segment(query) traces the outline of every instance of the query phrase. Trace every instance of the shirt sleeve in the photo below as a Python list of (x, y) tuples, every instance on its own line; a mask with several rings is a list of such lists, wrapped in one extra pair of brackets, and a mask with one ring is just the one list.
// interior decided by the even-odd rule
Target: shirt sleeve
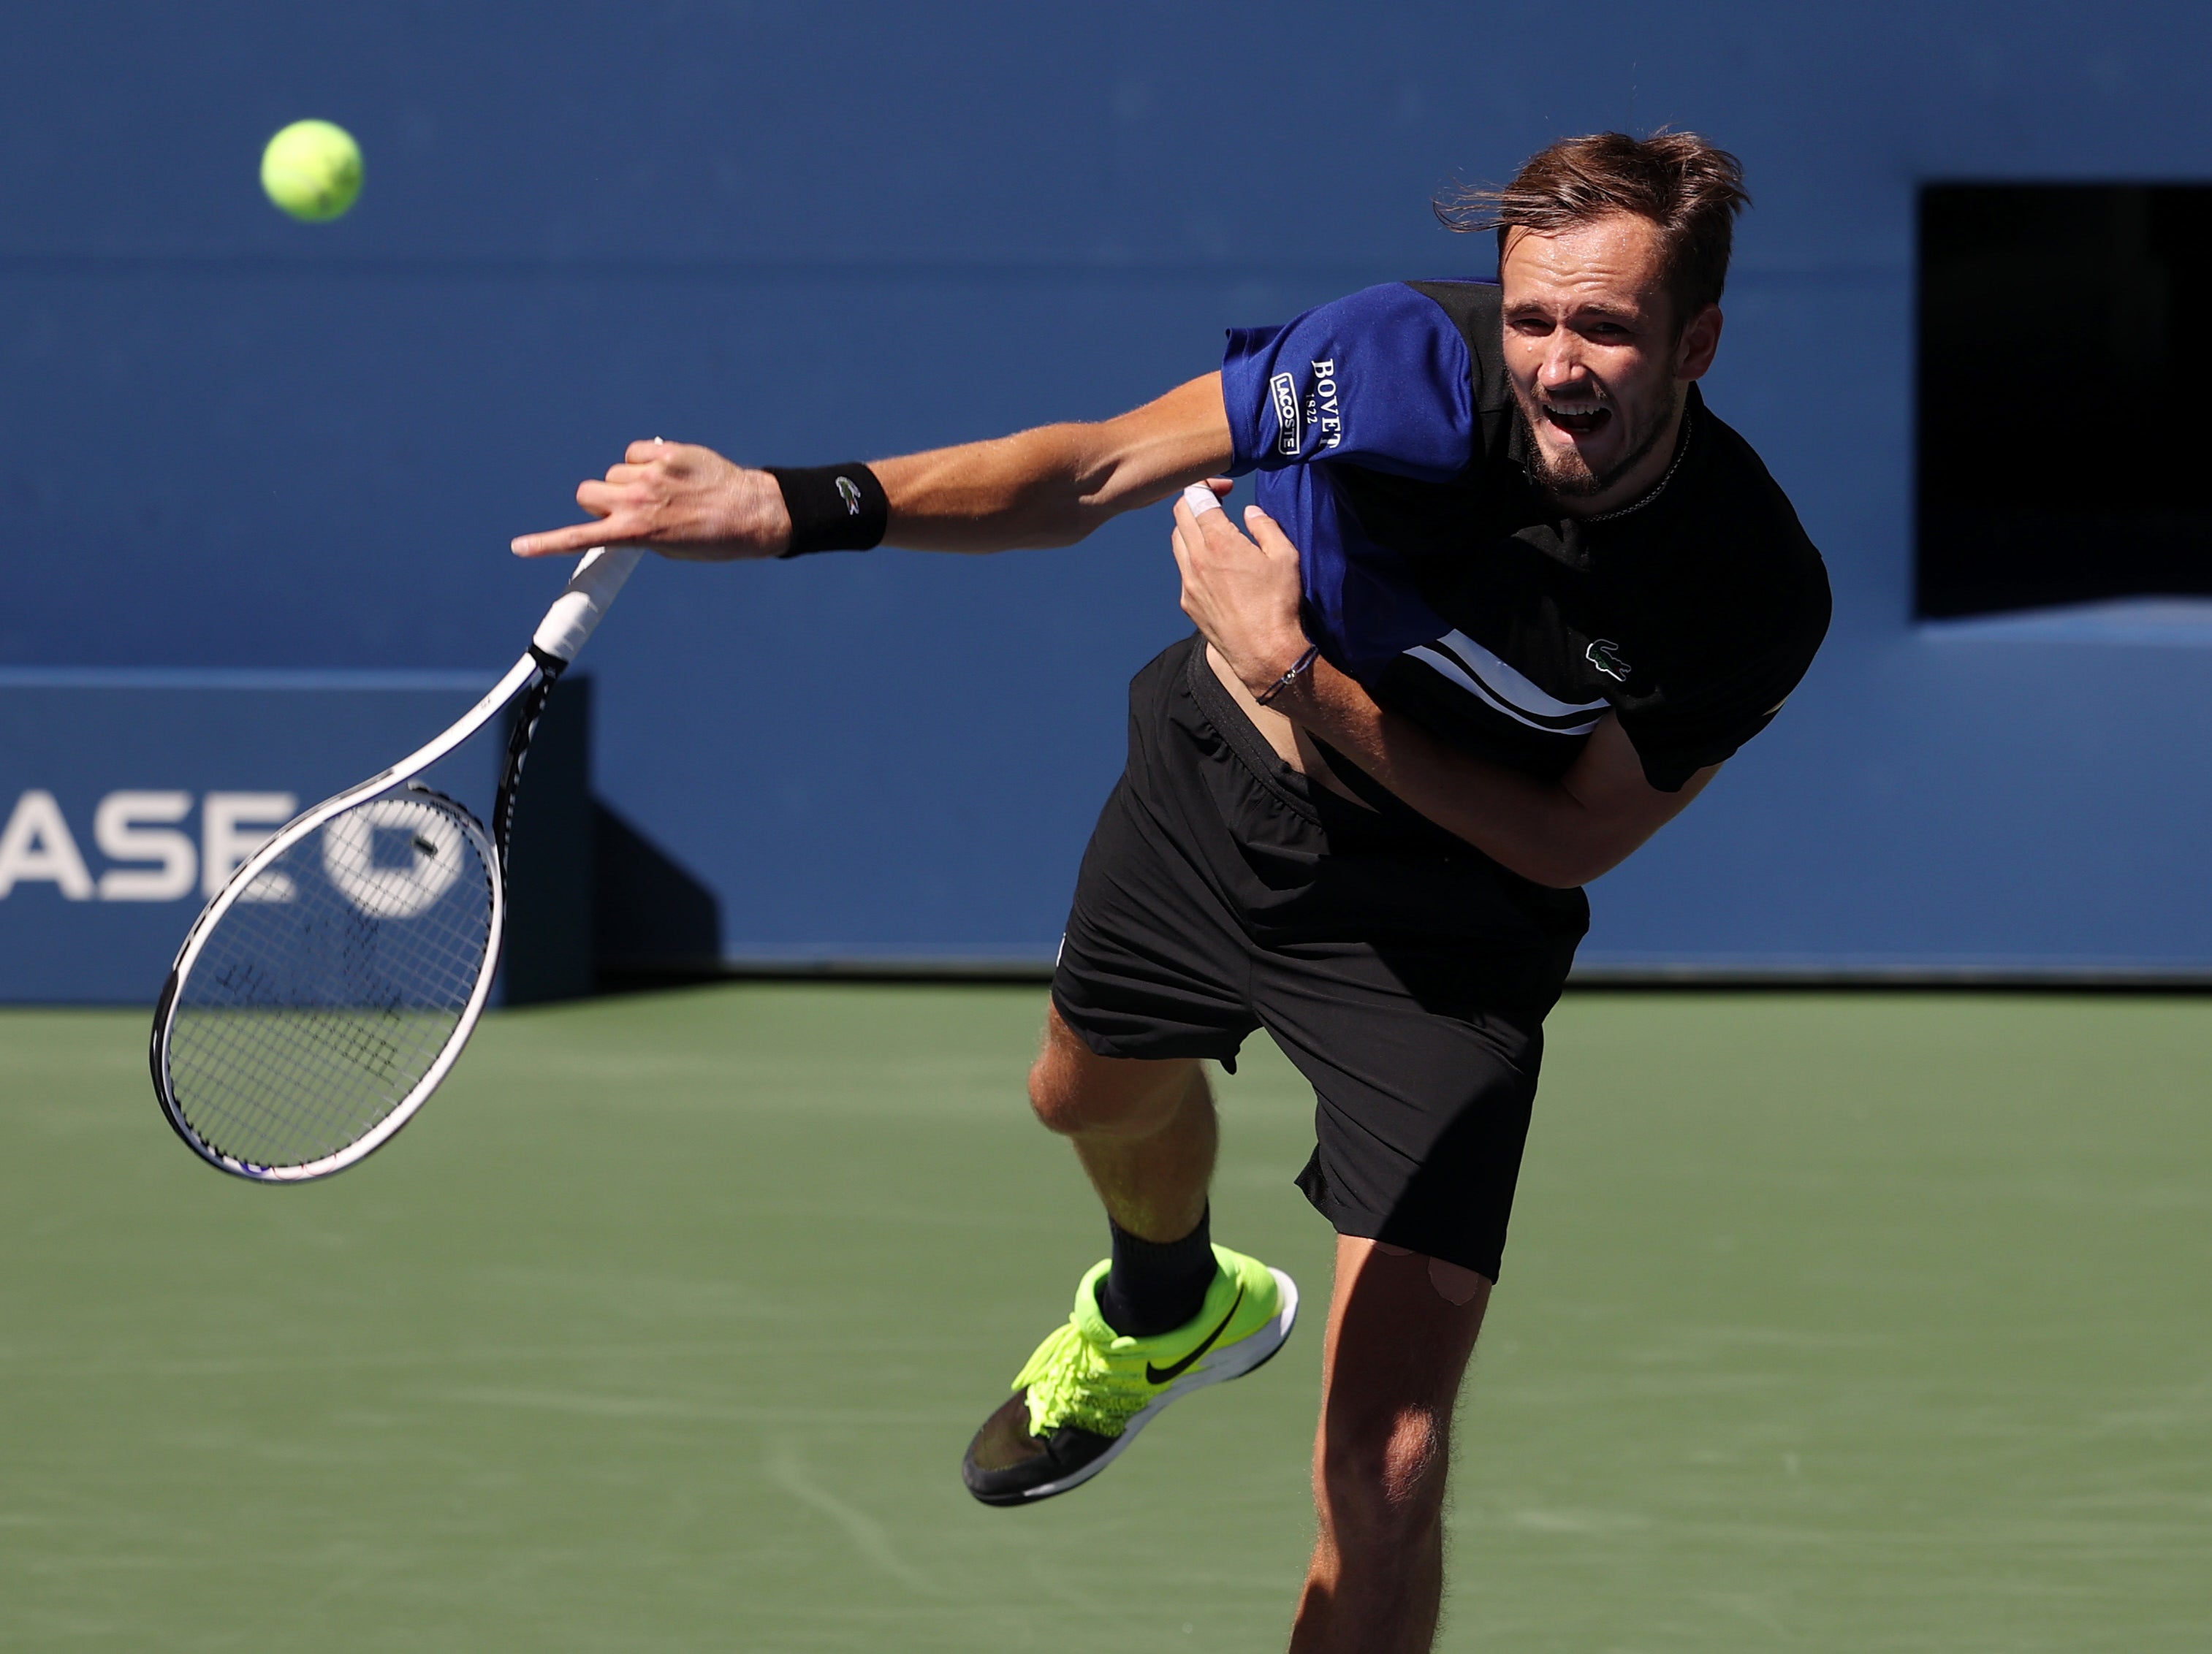
[(1401, 282), (1363, 290), (1310, 311), (1279, 327), (1231, 330), (1222, 371), (1224, 396), (1236, 446), (1232, 476), (1323, 460), (1346, 460), (1381, 471), (1428, 481), (1448, 481), (1467, 465), (1476, 436), (1471, 360), (1465, 340), (1438, 304)]

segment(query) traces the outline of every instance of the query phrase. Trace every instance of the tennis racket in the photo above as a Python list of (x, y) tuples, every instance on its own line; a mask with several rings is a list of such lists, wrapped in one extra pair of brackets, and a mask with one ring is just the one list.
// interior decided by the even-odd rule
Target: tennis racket
[[(554, 685), (599, 621), (641, 554), (635, 548), (589, 551), (514, 666), (458, 723), (397, 764), (302, 812), (244, 862), (199, 916), (180, 948), (157, 1004), (149, 1046), (153, 1081), (166, 1118), (193, 1152), (219, 1169), (257, 1182), (302, 1182), (355, 1165), (398, 1133), (449, 1072), (478, 1021), (497, 966), (505, 918), (505, 859), (516, 793), (530, 742)], [(467, 808), (416, 779), (513, 706), (517, 706), (488, 833)]]

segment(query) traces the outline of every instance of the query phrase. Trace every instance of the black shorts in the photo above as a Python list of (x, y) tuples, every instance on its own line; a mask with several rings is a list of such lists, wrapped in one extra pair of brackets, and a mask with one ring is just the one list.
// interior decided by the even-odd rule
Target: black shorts
[(1135, 1058), (1213, 1058), (1230, 1067), (1244, 1037), (1263, 1026), (1315, 1088), (1316, 1149), (1297, 1182), (1340, 1233), (1379, 1239), (1497, 1276), (1541, 1057), (1541, 1022), (1558, 996), (1589, 916), (1581, 892), (1548, 890), (1521, 879), (1402, 806), (1372, 812), (1309, 782), (1281, 761), (1217, 680), (1195, 638), (1170, 647), (1132, 681), (1129, 761), (1087, 848), (1052, 989), (1059, 1015), (1097, 1055)]

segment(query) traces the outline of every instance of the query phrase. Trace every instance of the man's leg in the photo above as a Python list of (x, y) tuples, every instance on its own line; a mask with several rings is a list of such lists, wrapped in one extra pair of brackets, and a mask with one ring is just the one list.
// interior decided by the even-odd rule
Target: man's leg
[(1472, 1270), (1364, 1239), (1340, 1236), (1324, 1353), (1324, 1394), (1313, 1471), (1319, 1530), (1291, 1643), (1291, 1654), (1424, 1654), (1432, 1645), (1442, 1589), (1442, 1523), (1453, 1409), (1490, 1295), (1491, 1281)]
[(1069, 1490), (1104, 1469), (1158, 1411), (1183, 1394), (1252, 1372), (1279, 1349), (1297, 1317), (1296, 1284), (1258, 1260), (1210, 1243), (1206, 1200), (1218, 1136), (1211, 1092), (1197, 1059), (1103, 1058), (1094, 1052), (1054, 1009), (1030, 1081), (1032, 1103), (1043, 1124), (1071, 1138), (1112, 1220), (1112, 1256), (1083, 1277), (1068, 1320), (1049, 1335), (1016, 1377), (1012, 1395), (985, 1420), (963, 1457), (963, 1478), (972, 1495), (990, 1505), (1018, 1505)]
[(1200, 1063), (1192, 1059), (1142, 1060), (1099, 1057), (1066, 1026), (1056, 1008), (1048, 1007), (1043, 1045), (1030, 1075), (1030, 1098), (1039, 1119), (1049, 1129), (1068, 1137), (1114, 1224), (1146, 1241), (1160, 1244), (1179, 1241), (1194, 1232), (1204, 1216), (1218, 1143), (1218, 1126), (1212, 1094)]

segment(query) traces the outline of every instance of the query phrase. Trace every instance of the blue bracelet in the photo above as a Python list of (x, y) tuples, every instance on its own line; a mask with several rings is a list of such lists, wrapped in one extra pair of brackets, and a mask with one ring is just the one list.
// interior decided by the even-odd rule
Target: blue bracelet
[(1318, 645), (1310, 645), (1293, 665), (1264, 691), (1255, 697), (1256, 705), (1265, 706), (1268, 704), (1308, 670), (1321, 653)]

